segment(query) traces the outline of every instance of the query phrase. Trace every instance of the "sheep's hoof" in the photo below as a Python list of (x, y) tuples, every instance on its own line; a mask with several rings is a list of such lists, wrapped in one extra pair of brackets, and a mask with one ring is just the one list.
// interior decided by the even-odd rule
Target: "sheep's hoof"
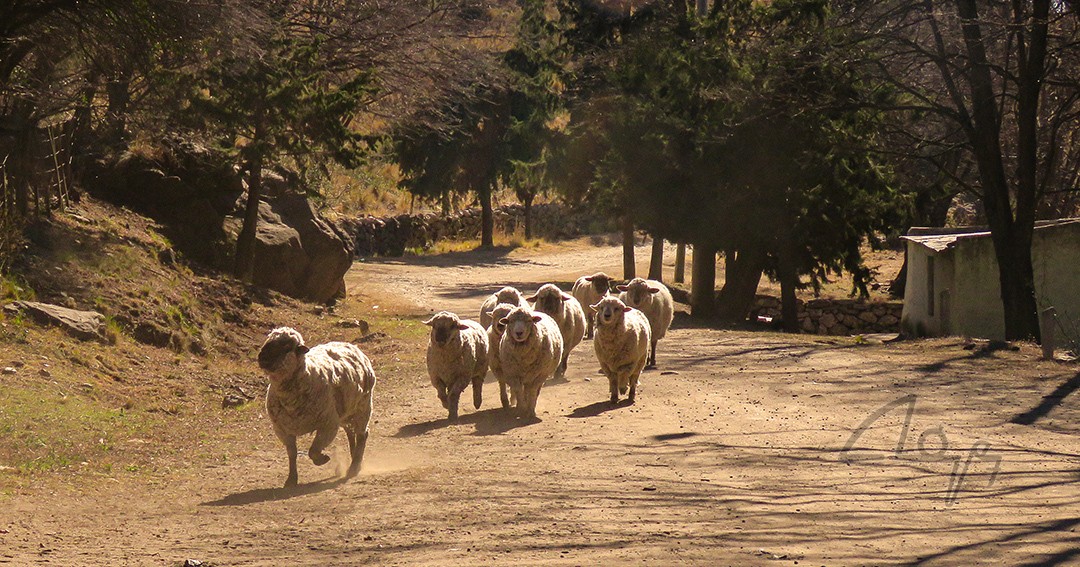
[(291, 488), (297, 486), (298, 480), (296, 476), (289, 476), (285, 482), (284, 488)]
[(330, 461), (330, 457), (322, 453), (314, 453), (309, 455), (312, 461), (316, 466), (320, 466), (325, 464)]
[(620, 388), (619, 389), (619, 394), (621, 395), (625, 395), (627, 392), (627, 387), (622, 387)]
[(613, 394), (610, 399), (610, 402), (613, 406), (618, 404), (618, 396)]

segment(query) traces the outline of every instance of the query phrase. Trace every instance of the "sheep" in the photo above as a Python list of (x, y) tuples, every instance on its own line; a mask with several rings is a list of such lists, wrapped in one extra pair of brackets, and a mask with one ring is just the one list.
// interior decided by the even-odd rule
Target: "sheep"
[(488, 334), (476, 321), (458, 319), (457, 314), (441, 311), (423, 323), (432, 328), (426, 358), (429, 377), (444, 408), (448, 409), (448, 418), (451, 422), (457, 419), (460, 393), (472, 382), (474, 408), (480, 409), (482, 401), (482, 387), (488, 368)]
[(506, 286), (490, 296), (484, 301), (481, 307), (479, 319), (480, 323), (485, 329), (490, 327), (493, 321), (491, 316), (491, 312), (498, 304), (507, 303), (518, 307), (531, 308), (521, 292), (514, 287)]
[(558, 368), (563, 357), (562, 335), (555, 321), (545, 313), (535, 312), (518, 306), (499, 322), (505, 329), (500, 341), (499, 350), (504, 378), (514, 393), (516, 399), (518, 412), (525, 417), (536, 419), (536, 405), (539, 393), (546, 380), (552, 377)]
[(346, 478), (354, 477), (360, 470), (369, 434), (369, 424), (373, 406), (373, 389), (376, 383), (376, 377), (370, 360), (357, 346), (343, 342), (331, 342), (310, 348), (306, 346), (300, 333), (288, 326), (272, 329), (258, 354), (258, 365), (269, 377), (266, 408), (276, 435), (285, 446), (290, 464), (285, 488), (297, 485), (297, 436), (316, 432), (307, 456), (319, 467), (331, 459), (323, 453), (335, 437), (339, 427), (344, 428), (348, 436), (351, 458)]
[[(587, 309), (605, 296), (609, 294), (610, 288), (615, 279), (601, 271), (590, 276), (582, 276), (576, 280), (571, 293), (583, 308)], [(594, 332), (594, 318), (592, 313), (586, 313), (586, 338), (593, 338)]]
[(487, 332), (489, 349), (489, 368), (499, 383), (500, 391), (500, 398), (503, 408), (508, 408), (513, 400), (508, 398), (507, 391), (507, 384), (505, 380), (499, 351), (499, 343), (506, 327), (501, 322), (516, 306), (506, 303), (501, 303), (495, 307), (491, 314), (493, 321)]
[(625, 304), (641, 311), (648, 318), (651, 329), (651, 342), (650, 354), (647, 368), (656, 368), (656, 346), (658, 341), (664, 338), (673, 320), (674, 312), (674, 302), (670, 292), (666, 286), (659, 281), (635, 278), (626, 284), (617, 286), (618, 290), (622, 292), (619, 297)]
[(563, 351), (561, 363), (555, 374), (556, 379), (564, 377), (570, 352), (581, 342), (585, 334), (586, 320), (581, 304), (572, 296), (565, 293), (555, 285), (549, 283), (540, 287), (536, 293), (526, 299), (534, 303), (534, 310), (548, 314), (555, 321), (559, 328), (563, 339)]
[(594, 339), (594, 349), (603, 373), (608, 377), (611, 403), (617, 405), (619, 394), (626, 394), (629, 388), (628, 401), (634, 402), (639, 378), (647, 361), (651, 339), (651, 329), (647, 317), (640, 311), (628, 306), (615, 296), (608, 296), (591, 306), (596, 312), (596, 333)]

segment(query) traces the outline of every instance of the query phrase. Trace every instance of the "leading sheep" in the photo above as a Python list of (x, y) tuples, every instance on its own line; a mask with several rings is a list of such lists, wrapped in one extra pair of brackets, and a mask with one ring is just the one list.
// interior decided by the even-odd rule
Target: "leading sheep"
[(513, 391), (519, 413), (526, 417), (535, 418), (538, 395), (545, 382), (554, 375), (563, 358), (563, 348), (561, 332), (553, 319), (546, 314), (519, 307), (500, 320), (505, 329), (500, 342), (499, 351), (505, 380)]
[(335, 437), (340, 426), (348, 435), (351, 459), (347, 475), (350, 479), (359, 472), (366, 447), (373, 404), (372, 393), (377, 380), (370, 361), (357, 346), (342, 342), (331, 342), (310, 348), (306, 346), (300, 333), (288, 326), (271, 330), (258, 355), (258, 364), (270, 379), (267, 395), (266, 408), (276, 434), (286, 448), (289, 461), (289, 471), (285, 487), (297, 485), (297, 437), (309, 433), (316, 432), (308, 454), (315, 466), (326, 464), (331, 458), (323, 453)]

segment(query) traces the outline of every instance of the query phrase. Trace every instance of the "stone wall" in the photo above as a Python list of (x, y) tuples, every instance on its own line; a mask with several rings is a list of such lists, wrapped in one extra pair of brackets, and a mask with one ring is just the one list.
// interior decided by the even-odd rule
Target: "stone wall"
[[(338, 224), (354, 239), (356, 256), (400, 256), (410, 249), (425, 249), (442, 239), (457, 240), (479, 239), (481, 231), (481, 209), (469, 209), (464, 211), (446, 216), (428, 213), (379, 218), (370, 216), (341, 220)], [(576, 210), (557, 204), (542, 204), (532, 206), (533, 236), (551, 239), (569, 238), (595, 232), (614, 230), (614, 223), (596, 219), (593, 214), (585, 210)], [(524, 229), (524, 206), (516, 204), (496, 208), (494, 213), (496, 233), (513, 234)]]
[[(888, 333), (899, 332), (903, 303), (898, 302), (820, 299), (815, 299), (807, 302), (798, 301), (798, 310), (801, 329), (805, 332), (826, 335), (843, 335), (867, 333)], [(781, 300), (772, 296), (758, 295), (750, 314), (751, 319), (761, 316), (778, 320), (781, 316)]]

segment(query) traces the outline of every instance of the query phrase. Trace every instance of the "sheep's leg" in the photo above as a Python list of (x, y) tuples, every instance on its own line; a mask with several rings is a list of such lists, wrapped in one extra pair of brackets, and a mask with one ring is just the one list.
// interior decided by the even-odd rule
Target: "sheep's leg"
[(545, 381), (539, 379), (536, 383), (528, 385), (524, 387), (523, 397), (520, 406), (523, 417), (536, 419), (536, 405), (540, 391)]
[(613, 374), (608, 374), (610, 397), (610, 401), (612, 405), (616, 405), (618, 402), (618, 382), (617, 377)]
[(510, 402), (508, 398), (507, 387), (506, 383), (502, 380), (499, 380), (500, 394), (500, 398), (501, 404), (504, 409), (510, 407)]
[(455, 421), (458, 417), (458, 411), (460, 392), (448, 394), (447, 408), (448, 410), (448, 419), (451, 421)]
[(636, 390), (638, 383), (639, 378), (640, 370), (632, 375), (630, 379), (630, 384), (628, 397), (628, 401), (632, 403), (635, 399), (636, 394)]
[(361, 413), (355, 421), (354, 431), (348, 430), (350, 445), (351, 462), (347, 474), (348, 479), (354, 476), (361, 470), (362, 462), (366, 448), (369, 432), (369, 425), (373, 402), (372, 398), (369, 395), (368, 400)]
[(442, 383), (436, 384), (437, 394), (439, 399), (444, 409), (448, 409), (448, 396), (446, 387)]
[(308, 452), (309, 457), (315, 465), (320, 466), (329, 462), (330, 457), (322, 452), (332, 443), (336, 436), (339, 425), (335, 423), (332, 427), (328, 426), (318, 430)]
[(646, 368), (656, 368), (656, 350), (657, 340), (652, 340), (651, 345), (648, 362), (647, 363)]
[(289, 464), (289, 471), (287, 479), (284, 486), (287, 488), (296, 486), (298, 481), (297, 464), (297, 440), (295, 435), (289, 435), (279, 432), (277, 432), (279, 438), (285, 446), (287, 453)]
[(482, 374), (473, 378), (472, 382), (473, 402), (476, 409), (480, 409), (482, 402), (482, 389), (485, 376)]
[(568, 363), (568, 359), (569, 353), (565, 353), (563, 357), (561, 362), (555, 374), (555, 379), (561, 379), (565, 378), (565, 374), (567, 369)]

